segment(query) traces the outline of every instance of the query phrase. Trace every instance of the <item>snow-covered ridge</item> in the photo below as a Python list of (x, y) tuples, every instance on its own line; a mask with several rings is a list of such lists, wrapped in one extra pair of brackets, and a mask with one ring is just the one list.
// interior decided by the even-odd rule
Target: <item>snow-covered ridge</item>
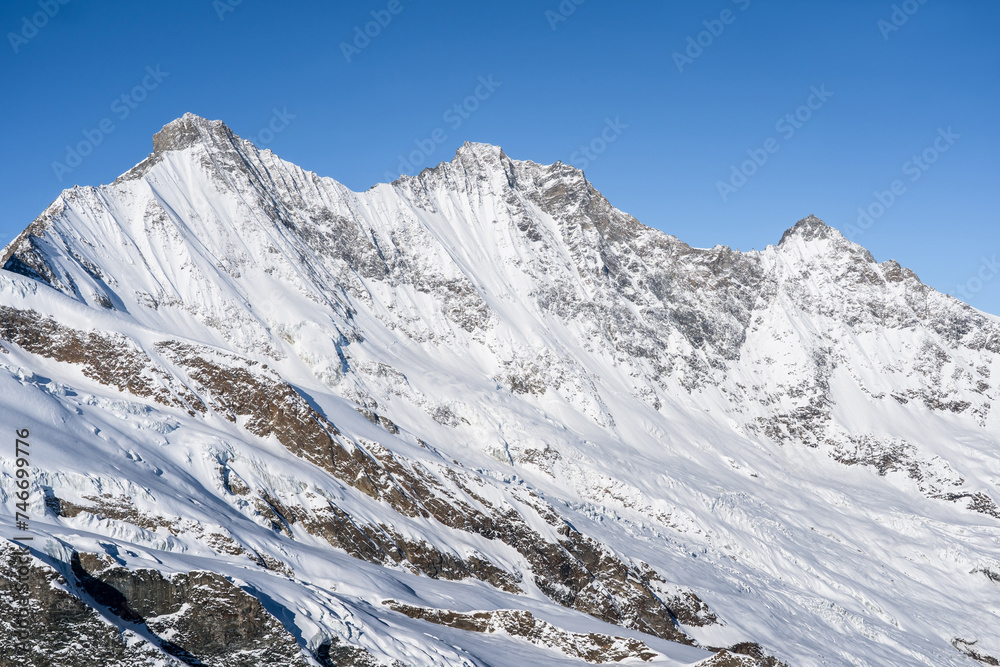
[[(187, 114), (156, 134), (153, 154), (110, 185), (67, 190), (4, 251), (0, 287), (0, 402), (11, 420), (37, 433), (34, 524), (48, 541), (37, 553), (59, 567), (73, 550), (110, 554), (132, 570), (216, 571), (258, 592), (309, 656), (334, 639), (408, 664), (555, 664), (587, 653), (558, 647), (575, 634), (638, 638), (664, 664), (693, 664), (711, 656), (705, 649), (754, 642), (789, 664), (975, 664), (969, 652), (995, 656), (1000, 570), (1000, 423), (996, 414), (1000, 321), (935, 291), (895, 262), (881, 262), (812, 215), (796, 223), (776, 244), (758, 252), (693, 248), (615, 209), (576, 168), (510, 159), (498, 146), (466, 143), (451, 161), (359, 194), (257, 148), (220, 123)], [(547, 649), (532, 642), (443, 627), (391, 610), (389, 598), (410, 609), (448, 610), (447, 618), (520, 608), (561, 637)], [(13, 468), (2, 467), (0, 490), (13, 492)]]

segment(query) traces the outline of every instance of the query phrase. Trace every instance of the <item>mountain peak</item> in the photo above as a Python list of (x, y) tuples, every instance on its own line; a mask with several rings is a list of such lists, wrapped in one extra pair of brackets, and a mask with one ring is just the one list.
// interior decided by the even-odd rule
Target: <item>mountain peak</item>
[(828, 238), (833, 234), (840, 235), (835, 229), (827, 225), (823, 220), (812, 214), (800, 220), (783, 234), (779, 244), (781, 245), (791, 238), (796, 237), (806, 241)]
[(456, 151), (456, 157), (460, 158), (463, 156), (490, 157), (495, 158), (506, 157), (503, 149), (499, 146), (485, 143), (465, 141)]
[(467, 168), (474, 167), (480, 170), (484, 165), (490, 169), (502, 167), (511, 161), (500, 146), (484, 143), (466, 141), (456, 151), (455, 157), (452, 162), (460, 164)]
[(159, 154), (167, 151), (184, 149), (199, 143), (211, 144), (235, 142), (238, 138), (224, 122), (219, 120), (209, 120), (192, 113), (188, 112), (182, 116), (165, 125), (153, 138), (154, 154)]

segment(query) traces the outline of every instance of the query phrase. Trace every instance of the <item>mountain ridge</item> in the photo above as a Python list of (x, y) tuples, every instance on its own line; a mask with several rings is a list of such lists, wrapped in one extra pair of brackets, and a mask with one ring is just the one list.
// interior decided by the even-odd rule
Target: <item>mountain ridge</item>
[[(120, 176), (111, 185), (127, 177), (150, 160), (156, 161), (164, 152), (183, 150), (199, 144), (209, 150), (223, 150), (230, 145), (239, 152), (245, 143), (258, 152), (262, 150), (241, 138), (221, 120), (210, 120), (190, 112), (186, 113), (167, 124), (153, 136), (153, 151), (148, 158)], [(370, 189), (408, 179), (419, 179), (423, 173), (433, 173), (447, 165), (487, 164), (490, 158), (507, 172), (507, 165), (513, 163), (500, 146), (479, 142), (466, 141), (456, 151), (455, 157), (450, 161), (427, 167), (418, 174), (412, 176), (404, 175), (391, 183), (375, 183)], [(813, 214), (809, 214), (795, 223), (784, 232), (776, 245), (780, 246), (785, 239), (797, 234), (803, 235), (806, 239), (824, 238), (831, 230), (841, 236), (840, 232)], [(583, 179), (587, 187), (593, 188), (583, 171), (559, 161), (550, 165), (542, 165), (529, 161), (518, 160), (518, 163), (531, 165), (551, 171), (558, 168), (563, 174), (567, 170)], [(7, 253), (17, 240), (16, 237), (4, 249)], [(646, 227), (658, 231), (673, 239), (678, 238), (664, 231)], [(81, 186), (75, 186), (64, 192), (71, 192)], [(105, 186), (83, 186), (100, 188)], [(697, 248), (704, 251), (709, 248)]]
[[(233, 581), (283, 624), (309, 663), (344, 645), (385, 664), (515, 664), (543, 660), (575, 662), (601, 644), (664, 664), (929, 664), (971, 665), (967, 646), (995, 656), (987, 610), (997, 610), (995, 540), (1000, 537), (997, 376), (1000, 371), (1000, 321), (929, 288), (895, 262), (881, 262), (814, 216), (803, 218), (765, 250), (696, 249), (617, 210), (573, 167), (512, 160), (498, 147), (466, 142), (451, 161), (360, 193), (252, 147), (219, 122), (185, 115), (158, 132), (153, 154), (109, 186), (68, 190), (4, 251), (0, 285), (0, 377), (6, 410), (49, 443), (36, 458), (33, 510), (39, 525), (38, 582), (54, 567), (80, 601), (107, 585), (125, 595), (134, 576), (150, 582), (169, 609), (190, 592), (158, 581), (204, 569), (216, 573), (205, 589), (255, 605), (225, 584)], [(169, 664), (169, 623), (156, 615), (143, 629), (147, 648)], [(179, 620), (191, 654), (216, 650), (198, 640), (205, 619)], [(247, 652), (261, 650), (278, 627), (260, 616), (261, 637), (246, 639)], [(121, 629), (122, 616), (99, 604), (93, 608)], [(12, 494), (14, 477), (5, 467), (0, 488)], [(113, 558), (132, 575), (99, 563)]]

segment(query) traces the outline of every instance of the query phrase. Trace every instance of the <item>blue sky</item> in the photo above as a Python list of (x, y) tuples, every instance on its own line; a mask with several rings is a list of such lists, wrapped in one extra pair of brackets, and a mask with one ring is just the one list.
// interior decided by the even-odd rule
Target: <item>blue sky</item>
[[(497, 143), (513, 158), (575, 163), (618, 208), (697, 247), (722, 244), (746, 250), (776, 243), (785, 229), (811, 212), (846, 232), (881, 260), (893, 258), (914, 269), (924, 281), (990, 312), (1000, 313), (1000, 220), (999, 39), (1000, 4), (992, 0), (844, 0), (821, 3), (786, 0), (719, 0), (691, 2), (611, 2), (576, 0), (483, 2), (384, 0), (345, 3), (248, 0), (93, 1), (83, 0), (5, 0), (0, 6), (0, 75), (3, 83), (0, 242), (9, 241), (67, 187), (108, 183), (149, 153), (154, 132), (186, 111), (224, 120), (239, 134), (267, 146), (283, 157), (361, 191), (391, 175), (448, 160), (465, 140)], [(70, 154), (82, 141), (86, 157)]]

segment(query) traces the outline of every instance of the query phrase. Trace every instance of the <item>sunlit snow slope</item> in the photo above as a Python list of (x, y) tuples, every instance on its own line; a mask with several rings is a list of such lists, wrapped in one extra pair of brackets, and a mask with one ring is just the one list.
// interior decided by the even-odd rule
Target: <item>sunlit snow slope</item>
[[(12, 664), (85, 664), (86, 651), (107, 650), (106, 664), (311, 664), (511, 665), (630, 661), (669, 665), (973, 665), (1000, 661), (1000, 418), (992, 408), (1000, 392), (1000, 320), (933, 290), (896, 262), (881, 262), (812, 215), (800, 221), (775, 245), (758, 252), (692, 248), (612, 207), (575, 167), (510, 160), (499, 147), (466, 143), (450, 162), (360, 194), (253, 147), (221, 123), (186, 114), (155, 135), (153, 154), (110, 185), (68, 189), (5, 250), (0, 281), (0, 408), (6, 433), (0, 480), (4, 539), (16, 536), (14, 430), (30, 429), (32, 607), (52, 626), (74, 604), (78, 646), (38, 624), (29, 640), (0, 639), (0, 654)], [(197, 613), (214, 605), (243, 611), (231, 628), (222, 613)], [(241, 637), (228, 644), (205, 639), (230, 630)], [(3, 565), (0, 587), (19, 576)], [(7, 588), (0, 606), (21, 604)]]

